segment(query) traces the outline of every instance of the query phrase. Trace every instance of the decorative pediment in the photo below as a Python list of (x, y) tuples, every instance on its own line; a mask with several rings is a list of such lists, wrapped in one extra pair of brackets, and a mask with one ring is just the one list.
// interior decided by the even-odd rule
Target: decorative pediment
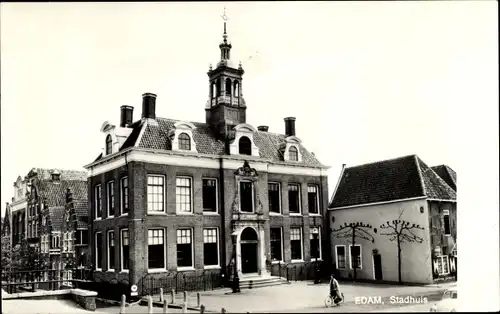
[(196, 127), (193, 123), (184, 121), (179, 121), (174, 124), (174, 128), (179, 129), (192, 130), (196, 129)]
[(257, 131), (254, 127), (249, 124), (245, 123), (242, 123), (235, 126), (234, 129), (237, 132), (242, 132), (253, 133)]
[(294, 136), (288, 136), (290, 137), (286, 137), (285, 140), (286, 143), (299, 144), (302, 142), (298, 137)]
[(100, 131), (103, 132), (107, 132), (112, 129), (116, 127), (109, 122), (110, 121), (105, 121), (102, 125)]
[(257, 171), (253, 168), (251, 168), (248, 162), (249, 161), (245, 161), (242, 167), (238, 168), (235, 172), (235, 174), (239, 176), (252, 177), (257, 177), (258, 175)]

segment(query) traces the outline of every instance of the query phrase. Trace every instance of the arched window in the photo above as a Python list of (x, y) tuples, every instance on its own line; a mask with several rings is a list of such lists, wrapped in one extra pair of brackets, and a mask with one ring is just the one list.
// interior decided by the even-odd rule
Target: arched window
[(216, 92), (215, 96), (217, 96), (215, 97), (221, 96), (221, 84), (220, 79), (217, 79), (215, 84)]
[(244, 136), (242, 136), (239, 141), (239, 154), (246, 155), (251, 155), (252, 148), (251, 145), (251, 141), (248, 137)]
[(238, 81), (235, 81), (233, 85), (234, 85), (234, 91), (233, 95), (236, 97), (239, 97), (239, 85)]
[(291, 146), (289, 149), (289, 160), (294, 161), (298, 161), (298, 151), (296, 147), (295, 146)]
[(178, 137), (178, 141), (179, 149), (182, 150), (191, 150), (191, 140), (189, 135), (185, 133), (181, 133)]
[(106, 138), (106, 155), (108, 155), (112, 153), (112, 140), (111, 135), (108, 135)]
[(216, 83), (214, 82), (212, 82), (211, 87), (211, 98), (215, 98), (217, 95)]
[(226, 95), (230, 96), (232, 93), (232, 86), (231, 81), (228, 77), (226, 80)]

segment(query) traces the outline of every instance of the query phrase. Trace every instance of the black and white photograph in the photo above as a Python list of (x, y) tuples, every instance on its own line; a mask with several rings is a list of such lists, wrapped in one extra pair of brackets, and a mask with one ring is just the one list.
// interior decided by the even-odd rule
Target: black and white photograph
[(167, 2), (4, 2), (0, 3), (1, 117), (1, 314), (42, 313), (320, 313), (365, 312), (475, 312), (500, 310), (499, 207), (498, 3), (494, 1), (343, 1)]

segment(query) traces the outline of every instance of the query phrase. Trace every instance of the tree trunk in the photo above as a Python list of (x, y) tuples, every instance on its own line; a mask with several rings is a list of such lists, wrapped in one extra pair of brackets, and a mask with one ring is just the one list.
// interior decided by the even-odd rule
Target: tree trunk
[(397, 239), (398, 253), (398, 280), (400, 284), (402, 283), (401, 268), (401, 245), (399, 235)]

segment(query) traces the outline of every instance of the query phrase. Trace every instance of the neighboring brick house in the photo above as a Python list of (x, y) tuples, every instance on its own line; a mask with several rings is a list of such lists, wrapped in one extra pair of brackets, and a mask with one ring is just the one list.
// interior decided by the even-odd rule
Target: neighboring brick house
[[(45, 280), (52, 279), (58, 279), (62, 270), (73, 267), (77, 264), (76, 254), (81, 254), (81, 251), (85, 252), (88, 242), (87, 224), (88, 220), (87, 197), (87, 174), (83, 171), (33, 168), (27, 176), (29, 189), (28, 198), (28, 222), (27, 239), (30, 244), (38, 247), (42, 256), (48, 264), (49, 268), (57, 271), (44, 273)], [(71, 279), (71, 272), (64, 272), (63, 278)]]
[(140, 283), (143, 277), (166, 278), (178, 272), (189, 275), (213, 272), (221, 273), (233, 259), (233, 239), (236, 241), (236, 265), (241, 280), (251, 276), (264, 278), (275, 272), (279, 263), (293, 263), (298, 266), (316, 259), (329, 258), (329, 244), (325, 227), (328, 201), (327, 170), (303, 145), (295, 133), (295, 118), (285, 118), (285, 134), (271, 133), (266, 126), (254, 127), (246, 123), (246, 105), (242, 95), (242, 65), (234, 65), (230, 59), (230, 48), (225, 31), (221, 45), (221, 59), (215, 68), (208, 71), (210, 90), (205, 123), (174, 120), (155, 116), (156, 95), (148, 93), (143, 95), (141, 120), (133, 122), (133, 107), (122, 106), (119, 127), (106, 122), (102, 126), (104, 151), (97, 159), (86, 167), (89, 171), (89, 201), (92, 257), (98, 281), (124, 280), (143, 288)]
[[(398, 266), (398, 248), (397, 241), (391, 241), (390, 233), (394, 234), (393, 226), (399, 232), (403, 227), (401, 247), (401, 282), (430, 283), (453, 278), (456, 272), (456, 255), (452, 252), (456, 245), (456, 192), (431, 168), (415, 155), (412, 155), (384, 161), (346, 168), (342, 171), (337, 188), (333, 195), (329, 208), (332, 233), (332, 258), (336, 264), (337, 271), (341, 277), (352, 277), (354, 273), (353, 269), (356, 265), (356, 279), (388, 281), (399, 281)], [(337, 232), (342, 225), (359, 222), (370, 226), (356, 234), (360, 236), (352, 247), (352, 238)], [(421, 227), (415, 229), (414, 224)]]
[(14, 195), (10, 204), (9, 203), (11, 218), (11, 225), (10, 240), (13, 246), (21, 242), (21, 240), (26, 238), (27, 222), (27, 196), (26, 198), (27, 190), (27, 183), (26, 179), (19, 176), (13, 185), (14, 187)]

